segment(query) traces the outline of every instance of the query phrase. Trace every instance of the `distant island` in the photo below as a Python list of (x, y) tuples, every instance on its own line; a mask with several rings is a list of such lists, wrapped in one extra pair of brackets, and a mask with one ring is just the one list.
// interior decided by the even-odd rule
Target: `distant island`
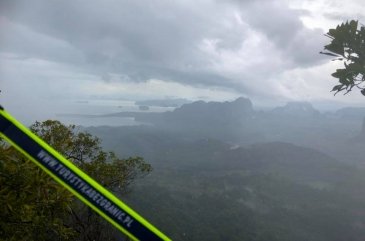
[(90, 102), (86, 100), (77, 100), (79, 101), (75, 101), (75, 103), (82, 104), (87, 104)]
[(145, 105), (140, 105), (139, 108), (139, 110), (143, 111), (147, 111), (151, 108), (149, 106)]
[(178, 98), (174, 99), (158, 99), (148, 100), (136, 101), (135, 104), (137, 105), (144, 106), (148, 106), (167, 107), (179, 107), (185, 104), (192, 103), (190, 100), (182, 98)]

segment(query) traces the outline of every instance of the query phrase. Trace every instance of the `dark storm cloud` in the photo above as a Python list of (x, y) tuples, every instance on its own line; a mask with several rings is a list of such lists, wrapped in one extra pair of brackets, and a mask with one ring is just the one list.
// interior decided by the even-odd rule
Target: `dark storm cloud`
[[(0, 11), (5, 27), (1, 30), (2, 34), (11, 33), (0, 47), (3, 52), (12, 52), (30, 57), (36, 57), (68, 63), (100, 76), (105, 81), (109, 73), (122, 74), (132, 81), (144, 81), (154, 77), (168, 81), (175, 81), (190, 85), (223, 86), (245, 89), (245, 84), (240, 83), (212, 67), (212, 60), (200, 47), (204, 39), (217, 39), (216, 51), (238, 51), (244, 41), (250, 37), (247, 32), (248, 28), (261, 32), (267, 37), (269, 43), (273, 43), (276, 49), (265, 53), (268, 60), (279, 53), (283, 57), (281, 69), (272, 70), (276, 73), (287, 68), (313, 65), (321, 61), (318, 52), (322, 46), (322, 34), (320, 30), (312, 30), (305, 28), (299, 19), (300, 12), (292, 10), (276, 1), (245, 1), (240, 3), (228, 4), (221, 2), (191, 1), (142, 1), (112, 0), (98, 1), (76, 0), (72, 1), (38, 0), (29, 1), (23, 0), (1, 0)], [(235, 14), (240, 15), (245, 24), (238, 24)], [(262, 67), (258, 65), (258, 73)], [(243, 75), (242, 82), (247, 76)], [(269, 68), (266, 74), (270, 75)]]
[[(4, 1), (1, 6), (2, 12), (10, 21), (24, 25), (39, 33), (59, 40), (81, 52), (85, 58), (83, 66), (95, 71), (106, 71), (121, 72), (136, 77), (136, 80), (160, 77), (169, 80), (176, 80), (189, 83), (211, 81), (215, 82), (220, 76), (213, 73), (207, 74), (201, 69), (209, 63), (198, 50), (198, 43), (205, 37), (217, 37), (225, 39), (224, 33), (215, 30), (220, 25), (219, 18), (215, 20), (215, 16), (203, 15), (195, 10), (193, 5), (179, 5), (163, 1), (103, 1), (46, 1), (34, 0), (30, 6), (29, 1)], [(9, 40), (14, 50), (16, 48), (24, 54), (39, 55), (50, 58), (61, 57), (62, 53), (54, 53), (55, 48), (51, 46), (45, 46), (45, 50), (39, 51), (37, 44), (33, 46), (26, 46), (33, 41), (22, 36), (14, 36), (27, 42), (25, 45)], [(236, 45), (242, 38), (239, 33), (228, 36), (235, 39)], [(72, 55), (69, 59), (59, 59), (73, 62)], [(206, 80), (207, 76), (213, 76), (212, 80)], [(228, 44), (224, 40), (222, 44)], [(229, 38), (228, 42), (232, 42)]]

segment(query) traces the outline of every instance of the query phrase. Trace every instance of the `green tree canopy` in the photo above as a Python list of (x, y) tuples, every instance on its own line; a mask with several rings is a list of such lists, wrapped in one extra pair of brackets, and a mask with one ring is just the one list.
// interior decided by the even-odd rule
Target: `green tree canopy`
[(353, 21), (343, 23), (334, 29), (330, 29), (326, 35), (332, 40), (328, 45), (324, 46), (325, 52), (319, 52), (336, 58), (333, 60), (343, 61), (345, 67), (338, 69), (331, 75), (339, 80), (339, 84), (335, 85), (332, 90), (336, 94), (342, 91), (346, 94), (350, 92), (354, 88), (359, 89), (364, 96), (365, 94), (365, 86), (364, 82), (365, 78), (365, 26), (359, 26), (358, 21), (352, 20)]
[(71, 209), (73, 199), (71, 194), (65, 189), (51, 180), (47, 174), (16, 151), (2, 141), (0, 145), (0, 240), (49, 240), (48, 237), (58, 238), (54, 240), (68, 240), (76, 236), (74, 229), (65, 225), (63, 221), (66, 217)]
[[(43, 171), (13, 148), (0, 140), (0, 240), (114, 240), (112, 233), (108, 229), (106, 223), (90, 209), (74, 198), (72, 194), (56, 183)], [(48, 143), (59, 152), (78, 166), (105, 187), (119, 194), (126, 194), (129, 186), (137, 177), (145, 175), (151, 171), (151, 166), (140, 157), (132, 157), (125, 159), (120, 159), (112, 152), (106, 152), (101, 148), (99, 139), (86, 132), (78, 131), (74, 125), (65, 126), (60, 121), (49, 120), (42, 122), (37, 122), (31, 126), (31, 130)]]

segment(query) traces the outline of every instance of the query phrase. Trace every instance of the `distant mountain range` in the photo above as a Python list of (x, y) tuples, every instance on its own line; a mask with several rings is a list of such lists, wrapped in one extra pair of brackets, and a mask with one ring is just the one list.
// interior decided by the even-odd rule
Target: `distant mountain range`
[[(237, 122), (247, 119), (251, 119), (259, 116), (263, 114), (266, 116), (275, 117), (275, 116), (295, 118), (316, 118), (323, 117), (334, 118), (357, 119), (365, 117), (365, 108), (357, 107), (350, 107), (342, 108), (334, 112), (322, 113), (313, 107), (311, 103), (307, 102), (290, 102), (283, 106), (277, 107), (267, 111), (256, 111), (253, 107), (251, 100), (247, 98), (241, 97), (233, 101), (219, 102), (209, 102), (199, 101), (183, 104), (174, 110), (161, 113), (150, 113), (128, 112), (111, 113), (107, 115), (102, 115), (105, 117), (113, 116), (126, 117), (134, 117), (140, 120), (155, 123), (162, 121), (168, 122), (173, 121), (178, 121), (183, 122), (187, 120), (191, 121), (220, 122)], [(147, 105), (160, 102), (160, 100), (153, 100), (149, 101), (140, 101), (135, 103)], [(182, 99), (180, 102), (182, 103), (186, 100)]]
[(270, 110), (264, 111), (258, 111), (254, 109), (251, 100), (247, 98), (241, 97), (233, 101), (219, 102), (212, 102), (198, 101), (192, 102), (186, 99), (172, 99), (136, 101), (136, 105), (145, 106), (176, 107), (173, 111), (159, 112), (140, 112), (126, 111), (101, 115), (91, 114), (62, 114), (62, 116), (93, 118), (114, 117), (132, 117), (138, 120), (156, 124), (160, 122), (168, 123), (173, 122), (193, 122), (216, 123), (236, 123), (248, 119), (265, 118), (284, 117), (301, 119), (302, 118), (338, 118), (356, 120), (362, 120), (365, 116), (365, 107), (345, 107), (333, 112), (322, 113), (313, 107), (311, 103), (307, 102), (288, 102), (285, 106), (276, 107)]
[(364, 118), (365, 116), (365, 107), (345, 107), (347, 108), (343, 108), (336, 111), (335, 114), (340, 117), (345, 118)]
[[(252, 103), (249, 99), (241, 97), (231, 102), (209, 102), (199, 101), (183, 105), (174, 110), (160, 113), (142, 112), (123, 112), (94, 117), (102, 118), (111, 117), (133, 117), (137, 122), (148, 124), (144, 129), (150, 129), (152, 134), (161, 131), (193, 140), (202, 138), (215, 139), (240, 145), (245, 145), (260, 142), (273, 142), (277, 141), (293, 143), (298, 145), (311, 147), (320, 150), (344, 160), (354, 162), (363, 162), (362, 157), (365, 149), (361, 147), (363, 141), (353, 141), (365, 139), (365, 134), (362, 134), (362, 124), (365, 113), (365, 108), (344, 108), (332, 113), (322, 113), (315, 109), (309, 102), (291, 102), (283, 106), (264, 111), (255, 110)], [(142, 127), (135, 127), (136, 131)]]
[(278, 107), (274, 108), (273, 110), (268, 113), (270, 113), (274, 115), (297, 117), (301, 118), (302, 117), (317, 117), (321, 115), (321, 113), (317, 110), (308, 102), (290, 102), (285, 105), (286, 106)]

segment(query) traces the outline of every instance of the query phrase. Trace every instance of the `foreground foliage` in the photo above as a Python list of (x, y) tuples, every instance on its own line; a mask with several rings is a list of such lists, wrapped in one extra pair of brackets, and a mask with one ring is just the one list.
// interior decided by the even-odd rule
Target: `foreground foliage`
[[(20, 154), (14, 148), (1, 141), (0, 146), (0, 232), (1, 240), (115, 240), (115, 235), (109, 230), (107, 225), (89, 208), (78, 201), (67, 191), (56, 183), (35, 165)], [(151, 166), (139, 157), (133, 157), (126, 159), (120, 159), (112, 152), (106, 152), (101, 148), (99, 139), (85, 132), (78, 131), (74, 125), (66, 126), (58, 121), (49, 120), (44, 122), (36, 122), (30, 129), (67, 158), (73, 162), (105, 187), (124, 195), (129, 191), (128, 187), (136, 178), (145, 175), (151, 171)]]
[(345, 90), (345, 94), (350, 92), (354, 87), (360, 90), (363, 95), (365, 95), (365, 87), (364, 83), (365, 79), (365, 26), (360, 27), (358, 21), (351, 20), (353, 21), (343, 23), (334, 29), (330, 29), (326, 36), (332, 39), (330, 43), (323, 48), (327, 51), (320, 53), (335, 57), (337, 58), (335, 60), (343, 61), (345, 67), (337, 69), (336, 72), (332, 73), (332, 76), (338, 79), (339, 84), (334, 86), (332, 90), (337, 93)]

